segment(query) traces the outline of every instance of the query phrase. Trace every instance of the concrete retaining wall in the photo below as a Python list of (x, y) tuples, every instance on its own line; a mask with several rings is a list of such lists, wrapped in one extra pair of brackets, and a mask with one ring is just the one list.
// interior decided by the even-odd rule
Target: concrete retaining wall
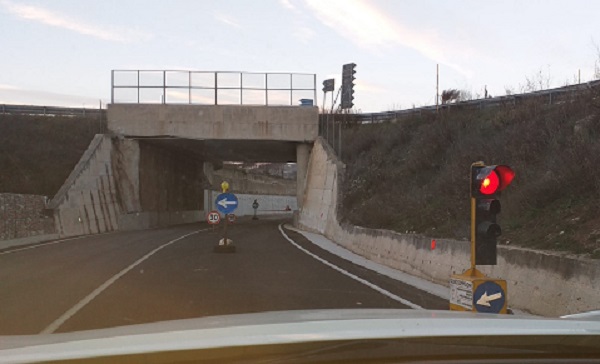
[(57, 194), (52, 200), (48, 206), (54, 210), (56, 229), (60, 236), (71, 236), (100, 233), (117, 230), (118, 226), (118, 216), (121, 210), (117, 202), (118, 199), (115, 180), (113, 176), (111, 158), (111, 152), (113, 145), (111, 138), (105, 135), (98, 134), (94, 138), (78, 163)]
[[(420, 235), (402, 234), (386, 230), (368, 229), (340, 222), (338, 218), (339, 191), (340, 181), (345, 167), (337, 159), (330, 147), (320, 139), (315, 143), (311, 154), (307, 181), (302, 205), (295, 224), (302, 229), (320, 233), (344, 247), (371, 260), (422, 278), (447, 286), (451, 274), (464, 272), (470, 265), (470, 247), (468, 242), (436, 238), (437, 248), (431, 251), (431, 239)], [(543, 316), (556, 316), (600, 309), (600, 261), (562, 255), (557, 253), (536, 251), (512, 247), (498, 246), (498, 265), (479, 269), (489, 276), (507, 280), (509, 306)]]
[[(203, 220), (204, 213), (201, 209), (203, 204), (203, 190), (201, 186), (202, 162), (189, 162), (175, 153), (170, 153), (147, 146), (141, 148), (138, 140), (124, 140), (114, 139), (107, 135), (96, 135), (80, 160), (57, 194), (49, 204), (49, 208), (53, 209), (57, 233), (62, 237), (100, 233), (117, 230), (147, 229), (147, 228), (194, 222)], [(201, 191), (195, 194), (190, 191)], [(190, 196), (188, 201), (184, 196)]]

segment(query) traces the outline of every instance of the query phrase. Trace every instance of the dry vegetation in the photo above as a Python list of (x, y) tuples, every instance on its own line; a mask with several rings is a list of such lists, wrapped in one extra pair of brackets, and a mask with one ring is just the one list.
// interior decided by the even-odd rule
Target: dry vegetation
[(105, 129), (105, 121), (92, 117), (58, 117), (40, 116), (4, 115), (0, 114), (0, 193), (6, 192), (52, 196), (57, 192), (81, 157), (96, 133), (103, 133)]
[(500, 243), (543, 249), (564, 250), (576, 253), (586, 253), (600, 259), (600, 128), (598, 91), (576, 95), (572, 101), (549, 105), (539, 100), (527, 100), (520, 104), (480, 110), (463, 110), (453, 108), (438, 115), (418, 116), (381, 124), (346, 126), (343, 133), (343, 161), (348, 165), (344, 183), (343, 217), (356, 225), (425, 234), (434, 237), (467, 239), (469, 234), (469, 167), (472, 162), (481, 160), (488, 164), (508, 164), (516, 170), (515, 182), (502, 195), (501, 225), (504, 229)]

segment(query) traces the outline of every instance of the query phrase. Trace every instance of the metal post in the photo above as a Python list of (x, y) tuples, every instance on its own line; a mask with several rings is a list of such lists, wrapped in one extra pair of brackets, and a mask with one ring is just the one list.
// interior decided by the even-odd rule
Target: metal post
[(436, 113), (440, 112), (439, 111), (439, 64), (437, 64), (436, 67)]
[(265, 73), (265, 101), (267, 107), (268, 105), (268, 73)]
[(336, 129), (336, 119), (335, 114), (333, 114), (332, 129), (332, 135), (331, 146), (335, 152)]
[(114, 70), (111, 70), (111, 103), (114, 103)]
[(214, 104), (217, 105), (218, 105), (218, 83), (217, 79), (218, 77), (218, 73), (216, 72), (214, 72)]
[[(290, 106), (294, 105), (293, 104), (293, 75), (294, 74), (290, 73)], [(316, 99), (315, 97), (315, 101), (316, 103)]]
[(191, 81), (191, 71), (188, 71), (188, 103), (191, 104), (191, 92), (192, 88)]
[(240, 72), (240, 105), (243, 105), (243, 74), (244, 73)]
[(476, 226), (475, 215), (476, 203), (476, 199), (472, 197), (471, 198), (471, 263), (471, 270), (474, 270), (476, 267), (476, 245), (475, 238), (476, 230), (475, 232)]
[(227, 232), (228, 218), (228, 214), (225, 214), (224, 219), (225, 220), (224, 227), (224, 246), (227, 246), (228, 244)]
[(313, 74), (313, 95), (314, 93), (313, 97), (316, 103), (317, 90), (316, 92), (316, 74)]
[(140, 72), (141, 71), (137, 70), (137, 102), (139, 105), (140, 101)]
[(339, 136), (338, 149), (339, 149), (338, 153), (338, 157), (341, 161), (342, 145), (342, 124), (340, 121), (339, 127), (338, 138)]
[(166, 104), (167, 100), (166, 93), (166, 70), (163, 70), (163, 104)]

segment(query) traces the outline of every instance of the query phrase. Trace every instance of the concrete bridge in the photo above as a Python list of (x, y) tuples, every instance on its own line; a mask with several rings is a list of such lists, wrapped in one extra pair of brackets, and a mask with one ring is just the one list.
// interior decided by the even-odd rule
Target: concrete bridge
[[(265, 195), (297, 196), (293, 208), (301, 207), (309, 156), (314, 141), (318, 136), (318, 108), (310, 106), (254, 105), (221, 105), (114, 103), (108, 105), (107, 116), (108, 134), (96, 136), (72, 173), (49, 205), (54, 211), (58, 234), (69, 236), (120, 230), (141, 229), (203, 220), (207, 209), (212, 209), (211, 192), (221, 181), (217, 181), (223, 174), (218, 173), (224, 161), (297, 163), (297, 181), (291, 184), (278, 180), (262, 181), (228, 173), (232, 193), (257, 193)], [(290, 205), (282, 200), (283, 206)]]

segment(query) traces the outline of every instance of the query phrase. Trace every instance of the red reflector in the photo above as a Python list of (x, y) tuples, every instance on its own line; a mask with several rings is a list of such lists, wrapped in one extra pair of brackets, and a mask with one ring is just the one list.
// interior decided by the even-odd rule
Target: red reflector
[(515, 176), (515, 172), (509, 167), (505, 165), (500, 165), (495, 168), (495, 172), (498, 173), (501, 183), (499, 190), (501, 191), (505, 189), (508, 185), (510, 185)]
[(484, 194), (485, 195), (490, 195), (496, 193), (500, 184), (500, 181), (498, 176), (496, 172), (492, 171), (489, 175), (485, 177), (481, 183), (480, 188), (480, 193)]

